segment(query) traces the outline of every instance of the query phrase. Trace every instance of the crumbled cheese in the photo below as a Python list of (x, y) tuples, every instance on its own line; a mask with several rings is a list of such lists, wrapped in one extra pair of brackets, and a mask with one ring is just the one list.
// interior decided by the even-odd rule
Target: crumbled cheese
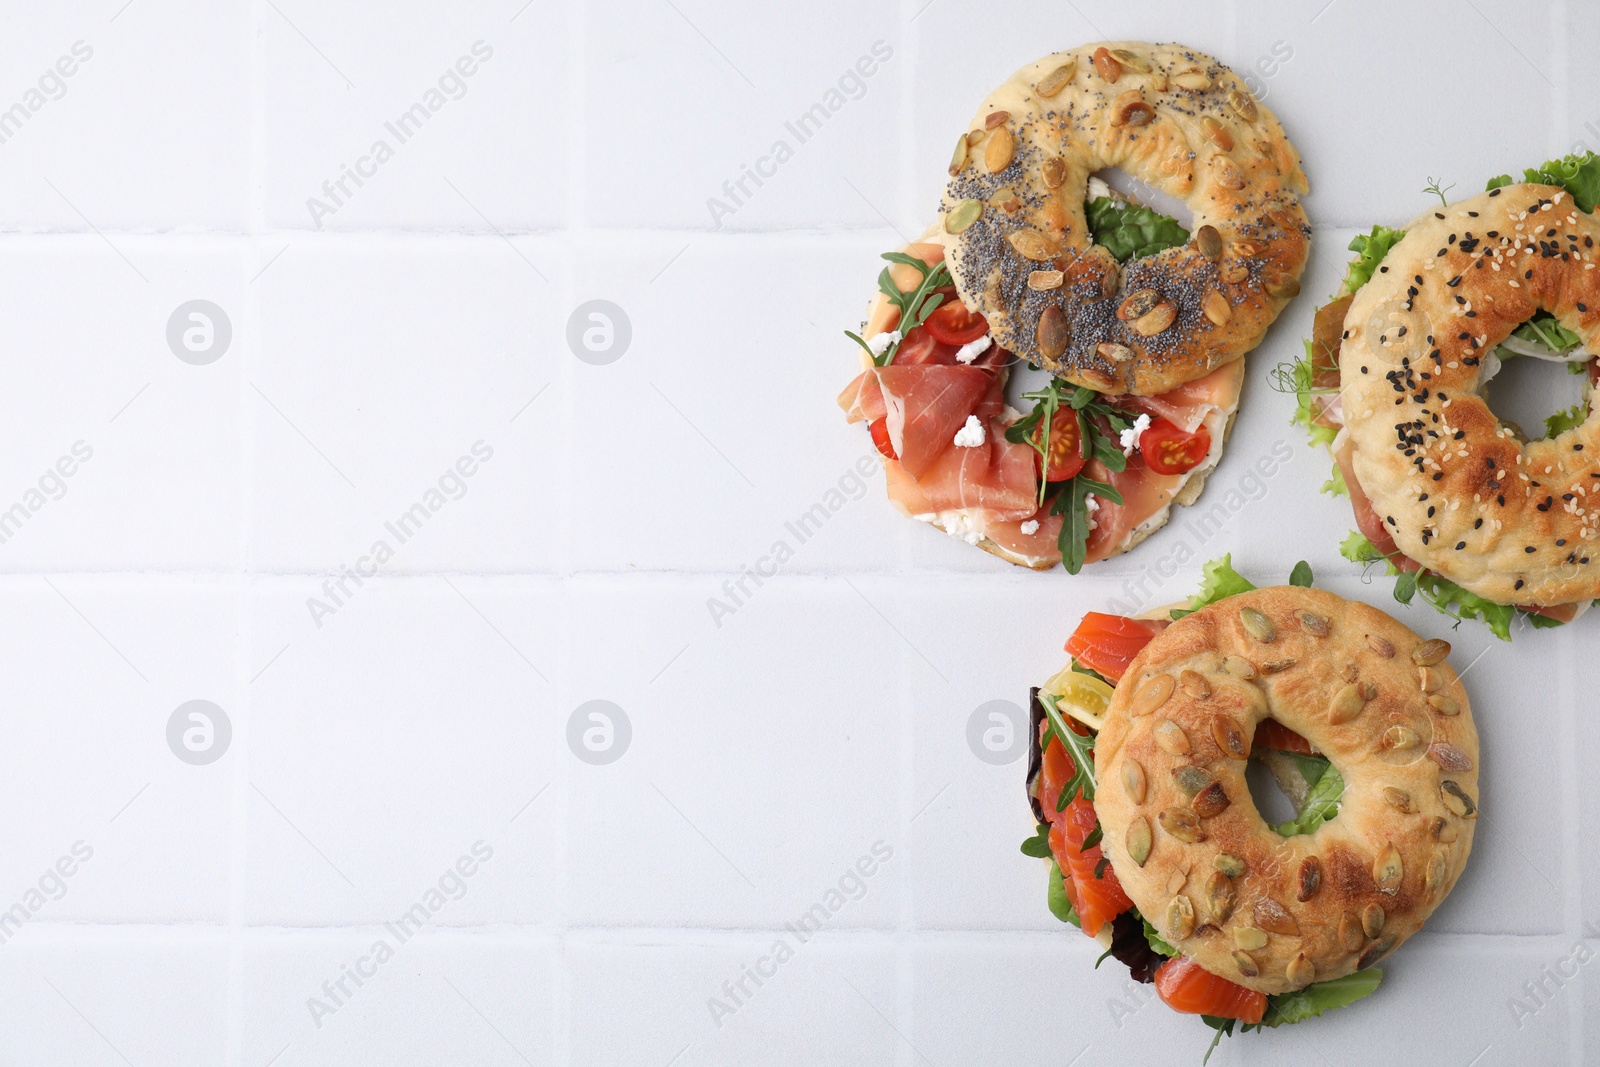
[(1085, 499), (1086, 512), (1089, 516), (1087, 526), (1091, 531), (1097, 528), (1097, 524), (1093, 517), (1094, 513), (1099, 509), (1099, 502), (1093, 494), (1086, 494)]
[(882, 356), (887, 349), (903, 339), (899, 330), (882, 332), (875, 335), (868, 340), (868, 347), (875, 358)]
[(1119, 437), (1120, 446), (1125, 456), (1130, 456), (1136, 447), (1140, 435), (1149, 427), (1151, 420), (1148, 414), (1140, 414), (1130, 427), (1121, 431)]
[(957, 352), (955, 357), (958, 363), (969, 364), (989, 348), (992, 344), (992, 339), (987, 334), (962, 346)]
[(1028, 520), (1020, 525), (1021, 532), (1025, 535), (1032, 535), (1038, 531), (1040, 524), (1038, 520)]
[(986, 440), (986, 435), (984, 425), (976, 415), (969, 415), (965, 423), (959, 431), (954, 435), (953, 442), (954, 446), (970, 448), (982, 446)]
[(1092, 200), (1098, 198), (1112, 196), (1112, 191), (1106, 182), (1097, 177), (1089, 177), (1087, 185), (1088, 199)]

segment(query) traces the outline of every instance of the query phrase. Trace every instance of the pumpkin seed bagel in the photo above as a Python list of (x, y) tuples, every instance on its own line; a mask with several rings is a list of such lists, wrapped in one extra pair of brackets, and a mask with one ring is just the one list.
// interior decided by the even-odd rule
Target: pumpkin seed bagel
[[(1309, 227), (1297, 197), (1308, 189), (1298, 156), (1278, 121), (1234, 72), (1208, 55), (1179, 45), (1113, 42), (1059, 52), (1022, 68), (989, 96), (957, 144), (942, 205), (951, 270), (960, 298), (983, 313), (997, 342), (1039, 367), (1100, 392), (1151, 395), (1168, 391), (1239, 357), (1257, 345), (1283, 306), (1296, 294), (1309, 249)], [(1188, 243), (1122, 264), (1095, 241), (1084, 212), (1090, 174), (1112, 166), (1187, 204), (1196, 227)]]
[[(1466, 695), (1446, 661), (1448, 643), (1424, 639), (1381, 611), (1322, 590), (1289, 586), (1241, 592), (1184, 617), (1154, 637), (1121, 676), (1093, 749), (1104, 850), (1125, 892), (1180, 953), (1219, 977), (1269, 995), (1291, 991), (1370, 966), (1416, 931), (1456, 883), (1470, 851), (1476, 814), (1478, 742)], [(1345, 789), (1336, 816), (1311, 833), (1282, 838), (1266, 824), (1253, 802), (1243, 773), (1255, 727), (1268, 717), (1303, 736), (1344, 777)]]
[(1501, 604), (1556, 606), (1600, 597), (1600, 412), (1590, 409), (1583, 423), (1553, 438), (1531, 441), (1496, 416), (1482, 395), (1484, 383), (1499, 367), (1493, 350), (1537, 310), (1546, 310), (1581, 337), (1586, 350), (1600, 353), (1600, 220), (1576, 206), (1568, 192), (1550, 185), (1507, 185), (1423, 215), (1388, 252), (1376, 274), (1357, 292), (1346, 314), (1339, 349), (1340, 389), (1356, 479), (1404, 555), (1471, 592)]

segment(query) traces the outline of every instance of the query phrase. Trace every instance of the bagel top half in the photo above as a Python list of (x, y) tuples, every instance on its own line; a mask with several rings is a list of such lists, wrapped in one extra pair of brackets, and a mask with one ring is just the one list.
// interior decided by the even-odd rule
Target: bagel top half
[(1578, 208), (1565, 191), (1548, 185), (1522, 184), (1499, 188), (1423, 215), (1388, 252), (1378, 272), (1357, 292), (1346, 315), (1339, 359), (1344, 416), (1354, 449), (1352, 469), (1401, 552), (1469, 591), (1503, 604), (1560, 605), (1600, 597), (1600, 415), (1592, 410), (1584, 423), (1554, 438), (1528, 441), (1497, 417), (1481, 394), (1496, 346), (1539, 309), (1549, 311), (1593, 352), (1600, 352), (1600, 222)]
[[(1415, 932), (1454, 886), (1470, 851), (1477, 812), (1478, 741), (1466, 695), (1447, 662), (1448, 643), (1425, 640), (1385, 613), (1321, 590), (1288, 586), (1255, 590), (1218, 601), (1172, 624), (1141, 650), (1117, 686), (1093, 750), (1097, 784), (1094, 805), (1104, 831), (1103, 844), (1121, 885), (1141, 912), (1177, 950), (1217, 976), (1268, 994), (1282, 993), (1370, 966)], [(1256, 725), (1269, 717), (1305, 737), (1344, 776), (1345, 788), (1336, 815), (1313, 832), (1283, 838), (1267, 825), (1253, 802), (1244, 773)]]
[[(987, 98), (957, 146), (942, 204), (952, 274), (963, 301), (985, 314), (997, 343), (1046, 370), (1104, 393), (1159, 394), (1203, 375), (1252, 349), (1298, 287), (1309, 249), (1309, 228), (1297, 197), (1308, 190), (1297, 153), (1274, 116), (1234, 72), (1210, 56), (1180, 45), (1113, 42), (1053, 54), (1019, 70)], [(1104, 247), (1095, 244), (1084, 213), (1090, 174), (1112, 166), (1185, 203), (1194, 217), (1190, 242), (1120, 265)]]

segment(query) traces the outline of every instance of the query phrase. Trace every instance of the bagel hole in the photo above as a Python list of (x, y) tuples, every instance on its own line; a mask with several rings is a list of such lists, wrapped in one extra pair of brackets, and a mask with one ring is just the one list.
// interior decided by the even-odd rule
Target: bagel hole
[[(1185, 203), (1143, 182), (1119, 168), (1111, 167), (1090, 174), (1091, 183), (1096, 179), (1102, 181), (1113, 191), (1125, 199), (1149, 208), (1174, 220), (1191, 234), (1194, 228), (1193, 214)], [(1086, 203), (1093, 198), (1092, 194), (1086, 194)]]
[(1252, 800), (1257, 810), (1266, 822), (1276, 825), (1296, 819), (1299, 814), (1295, 801), (1284, 791), (1267, 765), (1260, 758), (1252, 758), (1247, 761), (1245, 776)]
[(1490, 380), (1480, 377), (1480, 391), (1500, 422), (1509, 426), (1525, 440), (1537, 440), (1548, 436), (1548, 420), (1554, 416), (1570, 416), (1576, 406), (1580, 420), (1587, 414), (1590, 391), (1587, 363), (1565, 363), (1523, 355), (1507, 358), (1506, 350), (1498, 348), (1499, 367), (1486, 367)]

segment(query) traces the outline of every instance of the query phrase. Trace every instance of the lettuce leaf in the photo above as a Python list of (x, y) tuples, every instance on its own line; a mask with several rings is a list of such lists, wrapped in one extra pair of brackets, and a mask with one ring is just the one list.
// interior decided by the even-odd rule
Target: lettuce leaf
[[(1511, 638), (1510, 628), (1519, 613), (1516, 607), (1498, 604), (1468, 591), (1440, 576), (1429, 572), (1402, 572), (1390, 561), (1383, 557), (1366, 537), (1353, 531), (1340, 546), (1341, 555), (1354, 562), (1365, 564), (1384, 563), (1388, 575), (1398, 577), (1394, 592), (1397, 601), (1409, 604), (1418, 591), (1437, 610), (1458, 622), (1473, 619), (1483, 621), (1499, 639), (1510, 642)], [(1543, 616), (1525, 615), (1526, 619), (1537, 628), (1561, 624)]]
[(1375, 225), (1370, 234), (1356, 236), (1349, 244), (1349, 250), (1356, 252), (1358, 256), (1348, 266), (1344, 282), (1345, 292), (1354, 293), (1371, 278), (1391, 247), (1406, 235), (1404, 230)]
[(1063, 879), (1064, 875), (1057, 861), (1052, 858), (1050, 864), (1047, 899), (1049, 910), (1060, 920), (1081, 928), (1081, 923), (1066, 892)]
[(1035, 858), (1048, 858), (1052, 855), (1048, 841), (1049, 825), (1041, 822), (1037, 827), (1035, 835), (1025, 840), (1020, 847), (1022, 854)]
[(1304, 340), (1305, 355), (1292, 363), (1280, 364), (1275, 373), (1275, 387), (1284, 392), (1294, 392), (1296, 396), (1296, 410), (1291, 419), (1292, 424), (1303, 426), (1313, 446), (1330, 446), (1337, 435), (1337, 429), (1316, 424), (1313, 420), (1312, 398), (1315, 393), (1312, 340)]
[(1334, 496), (1349, 496), (1349, 491), (1342, 470), (1336, 460), (1332, 465), (1331, 477), (1321, 486), (1320, 492)]
[[(1565, 189), (1572, 197), (1580, 209), (1591, 213), (1600, 201), (1600, 157), (1591, 151), (1548, 161), (1542, 167), (1526, 169), (1522, 181), (1552, 185)], [(1507, 173), (1491, 179), (1485, 187), (1490, 190), (1513, 183), (1512, 177)]]
[(1089, 201), (1086, 206), (1086, 216), (1095, 243), (1103, 245), (1120, 263), (1187, 243), (1190, 233), (1173, 219), (1147, 208), (1114, 198), (1101, 196)]
[(1582, 339), (1577, 333), (1566, 328), (1549, 312), (1540, 310), (1512, 332), (1512, 336), (1527, 343), (1539, 346), (1553, 353), (1559, 354), (1567, 352), (1581, 344)]
[(1339, 978), (1315, 983), (1297, 991), (1269, 996), (1267, 1009), (1261, 1026), (1272, 1027), (1294, 1023), (1322, 1015), (1327, 1011), (1342, 1007), (1371, 994), (1377, 989), (1383, 974), (1382, 969), (1368, 968)]
[[(1275, 832), (1284, 837), (1311, 833), (1336, 815), (1345, 784), (1339, 772), (1329, 763), (1317, 776), (1304, 805), (1296, 819), (1274, 826)], [(1303, 758), (1301, 764), (1303, 771), (1305, 766)], [(1308, 783), (1312, 779), (1308, 773)]]
[(1546, 438), (1554, 438), (1567, 431), (1575, 428), (1585, 422), (1588, 416), (1588, 403), (1577, 404), (1568, 409), (1554, 413), (1545, 419)]
[(1242, 576), (1231, 566), (1231, 553), (1205, 564), (1202, 570), (1203, 577), (1200, 589), (1191, 599), (1187, 609), (1173, 609), (1170, 615), (1175, 620), (1224, 598), (1253, 590), (1257, 587)]
[(1143, 926), (1144, 934), (1147, 941), (1152, 950), (1159, 954), (1170, 958), (1179, 955), (1178, 950), (1162, 938), (1154, 926), (1135, 909)]

